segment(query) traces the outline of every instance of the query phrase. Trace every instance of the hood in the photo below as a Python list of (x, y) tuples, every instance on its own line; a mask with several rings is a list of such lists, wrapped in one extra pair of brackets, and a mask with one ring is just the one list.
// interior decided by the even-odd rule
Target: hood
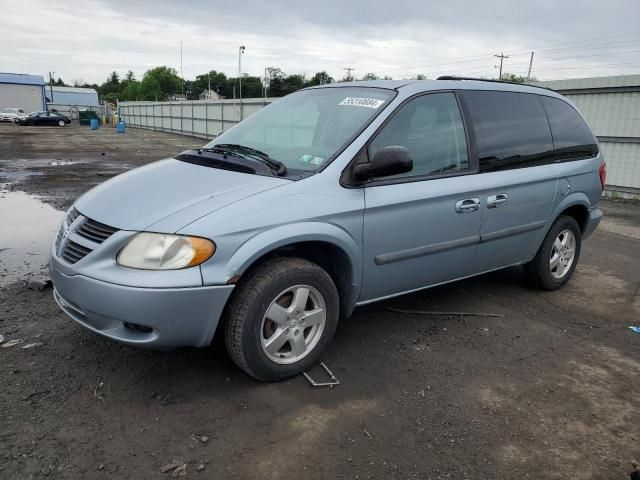
[(94, 188), (78, 199), (75, 206), (80, 213), (99, 222), (123, 230), (147, 230), (172, 233), (203, 216), (247, 197), (292, 182), (281, 178), (270, 177), (224, 170), (192, 164), (173, 159), (166, 159), (130, 171), (113, 178)]

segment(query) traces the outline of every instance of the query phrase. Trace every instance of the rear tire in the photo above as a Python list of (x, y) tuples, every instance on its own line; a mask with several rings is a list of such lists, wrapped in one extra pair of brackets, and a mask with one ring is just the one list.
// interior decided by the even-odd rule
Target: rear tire
[(316, 363), (321, 353), (334, 335), (339, 316), (339, 296), (336, 286), (327, 272), (314, 263), (299, 258), (279, 258), (268, 261), (246, 276), (236, 288), (224, 312), (225, 340), (227, 351), (235, 363), (250, 376), (263, 381), (277, 381), (294, 376), (308, 369)]
[(554, 223), (547, 234), (538, 252), (532, 261), (524, 265), (524, 271), (529, 281), (534, 287), (550, 291), (559, 289), (567, 283), (573, 274), (579, 259), (581, 248), (581, 230), (575, 219), (569, 216), (561, 216)]

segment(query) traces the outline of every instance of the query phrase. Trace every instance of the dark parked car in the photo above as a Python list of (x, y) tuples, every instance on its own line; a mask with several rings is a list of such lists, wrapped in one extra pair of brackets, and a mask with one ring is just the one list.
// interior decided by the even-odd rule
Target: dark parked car
[(20, 125), (57, 125), (61, 127), (71, 123), (71, 120), (66, 116), (60, 113), (54, 112), (32, 112), (27, 116), (19, 120)]

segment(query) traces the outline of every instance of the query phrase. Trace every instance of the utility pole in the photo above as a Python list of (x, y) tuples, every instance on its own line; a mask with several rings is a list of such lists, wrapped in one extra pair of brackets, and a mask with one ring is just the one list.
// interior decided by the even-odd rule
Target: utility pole
[(494, 57), (499, 58), (500, 58), (499, 75), (499, 80), (503, 79), (502, 78), (503, 65), (503, 61), (505, 58), (509, 58), (509, 56), (505, 56), (501, 51), (501, 54), (499, 55), (494, 55)]
[(264, 100), (266, 103), (267, 95), (267, 82), (268, 68), (270, 67), (265, 67), (264, 72), (263, 86), (264, 90)]
[(534, 52), (532, 51), (531, 53), (529, 67), (527, 77), (527, 81), (529, 81), (531, 77), (531, 73), (533, 60), (534, 56)]
[(240, 46), (239, 49), (238, 73), (239, 87), (239, 98), (241, 101), (242, 97), (242, 77), (241, 60), (242, 54), (244, 54), (245, 50), (245, 46)]
[[(53, 92), (52, 88), (53, 84), (53, 74), (54, 76), (55, 72), (49, 72), (50, 90), (50, 103), (53, 103), (54, 101), (53, 96)], [(46, 105), (46, 102), (45, 103)], [(47, 109), (48, 111), (48, 108)]]
[(183, 43), (181, 39), (180, 44), (180, 63), (181, 83), (181, 91), (183, 99), (184, 99), (184, 86), (183, 65)]
[(351, 75), (351, 71), (355, 69), (351, 67), (345, 67), (342, 69), (347, 71), (347, 80), (345, 81), (352, 81), (353, 79), (353, 77)]

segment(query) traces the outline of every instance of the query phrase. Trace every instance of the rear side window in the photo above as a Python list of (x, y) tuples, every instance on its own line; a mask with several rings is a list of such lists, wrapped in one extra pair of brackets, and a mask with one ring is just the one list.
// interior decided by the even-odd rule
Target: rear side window
[(548, 116), (552, 131), (556, 161), (567, 161), (595, 157), (598, 153), (598, 148), (596, 140), (594, 136), (584, 121), (572, 106), (562, 100), (550, 97), (541, 97), (543, 104)]
[(469, 114), (476, 141), (479, 160), (480, 171), (485, 172), (534, 166), (553, 162), (553, 144), (549, 123), (540, 99), (537, 95), (512, 92), (480, 91), (462, 91), (462, 95)]

